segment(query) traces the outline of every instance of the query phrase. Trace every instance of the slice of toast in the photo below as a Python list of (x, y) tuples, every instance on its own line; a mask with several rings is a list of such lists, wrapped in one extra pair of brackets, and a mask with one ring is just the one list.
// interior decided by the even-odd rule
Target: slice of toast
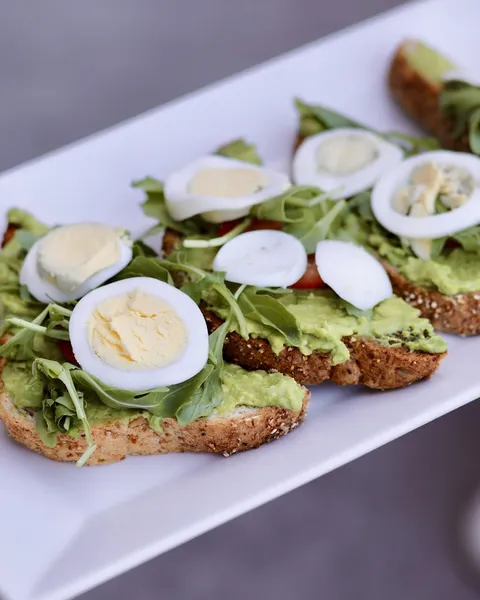
[(440, 94), (443, 85), (441, 81), (426, 78), (412, 63), (409, 57), (420, 42), (416, 40), (406, 40), (398, 48), (391, 63), (388, 78), (388, 83), (391, 94), (405, 112), (410, 116), (425, 130), (437, 138), (443, 147), (459, 151), (470, 152), (468, 133), (456, 138), (454, 134), (455, 125), (453, 119), (445, 115), (441, 108), (440, 101)]
[[(431, 354), (400, 347), (389, 347), (379, 344), (372, 338), (364, 338), (353, 336), (342, 340), (347, 346), (350, 352), (350, 359), (344, 363), (332, 366), (330, 354), (316, 351), (309, 355), (303, 355), (297, 347), (285, 347), (279, 354), (275, 354), (267, 340), (258, 338), (243, 339), (237, 332), (232, 332), (227, 335), (224, 351), (225, 357), (230, 361), (248, 370), (258, 369), (283, 373), (292, 377), (299, 383), (305, 385), (319, 384), (327, 380), (331, 380), (340, 385), (362, 384), (370, 388), (382, 390), (400, 388), (432, 376), (447, 353)], [(162, 249), (164, 256), (168, 256), (181, 242), (182, 235), (167, 228), (163, 238)], [(224, 322), (215, 314), (201, 307), (211, 333)]]
[[(302, 408), (297, 412), (274, 406), (262, 408), (241, 407), (228, 417), (212, 416), (200, 419), (186, 426), (180, 426), (175, 418), (163, 419), (161, 433), (150, 428), (147, 420), (143, 417), (138, 417), (129, 422), (125, 420), (113, 420), (92, 426), (92, 436), (98, 448), (86, 464), (97, 465), (118, 462), (129, 456), (163, 454), (173, 452), (201, 452), (222, 454), (228, 456), (235, 453), (252, 449), (283, 436), (300, 424), (305, 417), (311, 393), (306, 389)], [(17, 408), (13, 403), (11, 396), (3, 390), (0, 368), (0, 418), (12, 438), (27, 448), (48, 458), (63, 462), (77, 462), (87, 448), (84, 436), (75, 438), (65, 434), (59, 434), (56, 447), (51, 448), (42, 443), (36, 431), (34, 416), (28, 411)]]
[(391, 281), (395, 294), (403, 298), (411, 305), (420, 310), (422, 316), (430, 320), (434, 328), (441, 332), (467, 336), (474, 335), (480, 335), (480, 292), (467, 293), (448, 296), (437, 291), (423, 288), (410, 281), (389, 263), (382, 261)]

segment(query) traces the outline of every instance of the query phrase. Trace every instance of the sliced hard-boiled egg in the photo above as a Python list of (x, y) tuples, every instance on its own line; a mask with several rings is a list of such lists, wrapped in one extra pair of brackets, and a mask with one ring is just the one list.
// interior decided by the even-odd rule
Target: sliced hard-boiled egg
[(221, 247), (214, 260), (213, 265), (214, 271), (222, 271), (226, 273), (225, 277), (227, 281), (255, 286), (276, 287), (288, 287), (298, 281), (305, 272), (307, 265), (307, 256), (304, 246), (298, 239), (291, 235), (278, 230), (257, 230), (238, 235)]
[(53, 229), (46, 235), (35, 243), (29, 251), (24, 261), (20, 274), (20, 283), (27, 286), (31, 295), (39, 301), (46, 303), (53, 301), (64, 303), (80, 298), (121, 271), (132, 260), (132, 250), (130, 241), (123, 231), (118, 231), (100, 223), (78, 223)]
[(276, 171), (229, 158), (211, 155), (200, 159), (167, 177), (164, 184), (164, 192), (167, 209), (174, 220), (181, 221), (200, 213), (207, 222), (218, 223), (247, 215), (251, 206), (261, 203), (282, 193), (291, 186), (288, 176)]
[(388, 275), (379, 261), (361, 247), (347, 242), (327, 240), (318, 243), (316, 248), (315, 259), (318, 271), (321, 278), (337, 295), (360, 310), (367, 310), (372, 308), (380, 302), (392, 296), (392, 287)]
[[(434, 239), (450, 235), (480, 223), (480, 190), (478, 186), (480, 179), (480, 158), (472, 154), (449, 151), (435, 151), (418, 155), (405, 160), (393, 169), (383, 175), (373, 188), (371, 199), (371, 208), (378, 222), (390, 232), (405, 238)], [(450, 210), (436, 215), (436, 202)]]
[(332, 130), (325, 131), (305, 139), (296, 152), (293, 163), (293, 179), (297, 185), (314, 185), (331, 194), (332, 199), (339, 199), (352, 196), (371, 187), (387, 171), (402, 161), (403, 153), (399, 147), (366, 130), (351, 128), (340, 128)]
[(200, 372), (208, 360), (208, 333), (205, 320), (200, 310), (190, 297), (174, 287), (153, 278), (139, 277), (116, 282), (96, 289), (82, 298), (75, 307), (70, 320), (69, 331), (73, 352), (78, 363), (87, 372), (107, 385), (126, 390), (139, 392), (183, 382)]

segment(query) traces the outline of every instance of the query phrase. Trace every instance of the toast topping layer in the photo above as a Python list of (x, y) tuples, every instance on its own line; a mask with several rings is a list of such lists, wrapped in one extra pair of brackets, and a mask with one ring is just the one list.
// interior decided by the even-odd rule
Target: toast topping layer
[[(352, 336), (357, 336), (374, 338), (378, 343), (396, 347), (404, 346), (410, 349), (433, 353), (445, 352), (446, 346), (444, 340), (435, 334), (429, 320), (418, 318), (418, 311), (399, 298), (393, 297), (381, 302), (371, 311), (359, 311), (335, 295), (332, 291), (323, 289), (310, 292), (302, 291), (275, 295), (275, 299), (294, 317), (300, 332), (298, 343), (288, 342), (282, 332), (254, 318), (246, 318), (248, 334), (252, 337), (268, 339), (275, 353), (280, 353), (286, 345), (293, 345), (299, 348), (303, 354), (308, 355), (315, 351), (327, 352), (331, 353), (332, 364), (337, 365), (348, 360), (350, 353), (342, 338)], [(228, 309), (217, 295), (207, 292), (204, 297), (208, 308), (222, 318), (226, 318)], [(238, 331), (238, 323), (233, 320), (230, 326), (230, 331)]]

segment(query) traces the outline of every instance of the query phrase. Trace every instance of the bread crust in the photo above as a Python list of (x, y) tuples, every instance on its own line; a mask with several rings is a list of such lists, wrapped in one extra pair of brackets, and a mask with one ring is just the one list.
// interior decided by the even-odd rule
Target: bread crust
[(480, 334), (480, 292), (467, 293), (448, 296), (434, 290), (423, 288), (413, 283), (403, 276), (397, 269), (387, 262), (382, 262), (390, 278), (395, 293), (420, 311), (422, 316), (430, 320), (434, 328), (441, 332), (467, 336)]
[[(146, 418), (139, 417), (129, 422), (112, 420), (92, 427), (92, 436), (98, 448), (87, 464), (98, 465), (119, 462), (128, 456), (166, 454), (172, 452), (201, 452), (221, 454), (225, 456), (252, 449), (283, 436), (299, 425), (305, 417), (310, 398), (310, 392), (306, 390), (301, 410), (293, 411), (274, 406), (262, 408), (238, 408), (232, 416), (226, 417), (212, 416), (208, 418), (202, 418), (186, 426), (181, 427), (176, 419), (170, 418), (163, 420), (161, 433), (150, 428)], [(37, 434), (33, 415), (26, 411), (16, 408), (11, 397), (3, 388), (0, 366), (0, 419), (13, 439), (27, 448), (52, 460), (63, 462), (76, 462), (82, 455), (86, 448), (85, 436), (74, 438), (65, 434), (59, 434), (56, 448), (50, 448), (44, 445)]]
[(443, 147), (458, 151), (471, 152), (467, 133), (457, 140), (453, 137), (454, 121), (442, 112), (439, 101), (441, 86), (426, 79), (412, 67), (408, 59), (408, 51), (412, 44), (416, 44), (416, 40), (406, 40), (398, 48), (391, 63), (388, 76), (388, 86), (393, 97), (406, 113), (410, 116), (424, 129), (438, 139)]

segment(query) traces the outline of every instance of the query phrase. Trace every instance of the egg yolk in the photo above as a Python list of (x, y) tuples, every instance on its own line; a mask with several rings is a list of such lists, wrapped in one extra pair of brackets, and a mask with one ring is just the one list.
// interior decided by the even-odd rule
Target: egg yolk
[(358, 134), (339, 134), (331, 137), (323, 141), (317, 149), (316, 157), (318, 168), (327, 172), (333, 175), (342, 176), (350, 175), (359, 171), (374, 161), (378, 156), (378, 150), (374, 141), (364, 135)]
[(42, 278), (52, 283), (62, 290), (68, 292), (74, 291), (90, 277), (100, 271), (115, 264), (121, 257), (120, 241), (115, 230), (99, 223), (78, 223), (57, 228), (48, 233), (40, 242), (37, 255), (37, 269)]
[(89, 319), (87, 325), (89, 342), (96, 355), (105, 362), (119, 369), (126, 370), (146, 370), (161, 367), (171, 363), (178, 358), (187, 345), (187, 332), (184, 323), (170, 304), (154, 295), (135, 290), (135, 291), (104, 300), (96, 306)]
[(261, 171), (248, 168), (224, 169), (216, 168), (200, 169), (191, 180), (188, 189), (189, 193), (201, 196), (223, 197), (232, 198), (250, 195), (266, 187), (268, 183), (268, 177)]

